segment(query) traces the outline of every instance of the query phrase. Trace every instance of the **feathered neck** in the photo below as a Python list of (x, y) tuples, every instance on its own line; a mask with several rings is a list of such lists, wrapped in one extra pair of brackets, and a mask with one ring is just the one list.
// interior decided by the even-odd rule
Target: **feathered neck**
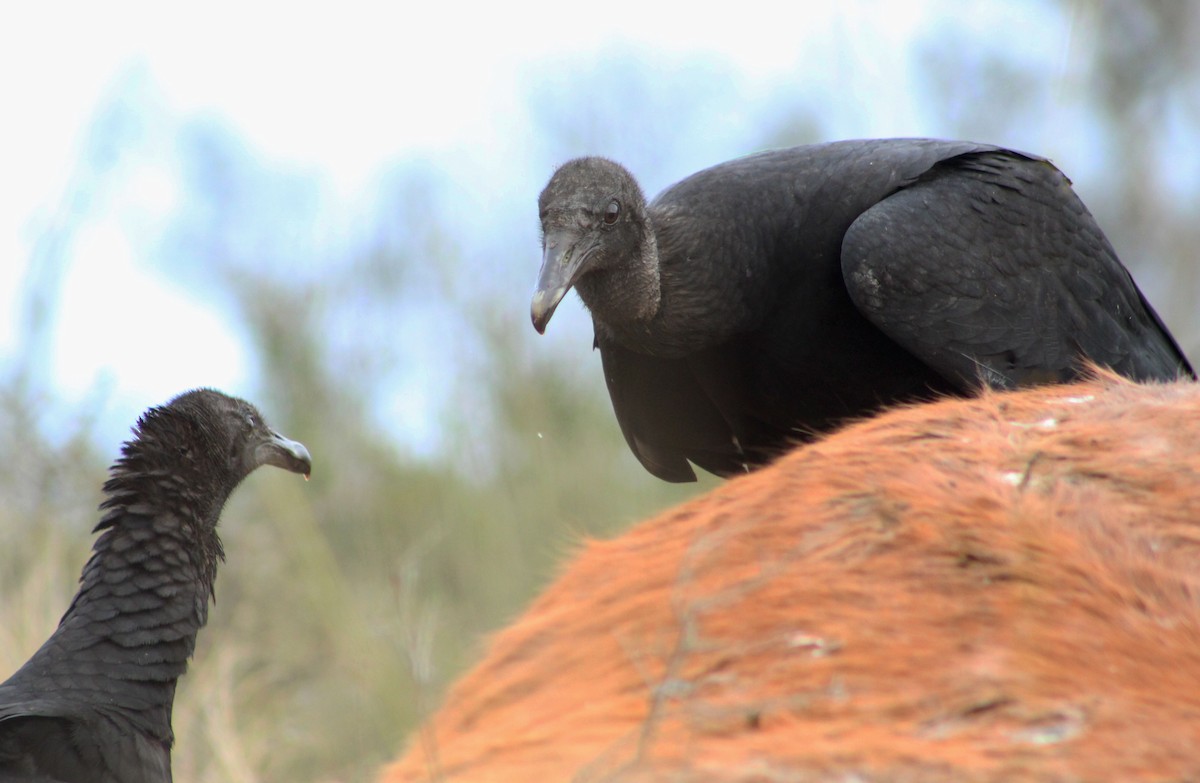
[[(217, 566), (225, 556), (214, 523), (231, 489), (222, 490), (220, 482), (199, 467), (194, 439), (190, 451), (178, 417), (158, 408), (139, 422), (137, 437), (124, 445), (121, 458), (112, 466), (101, 509), (107, 511), (94, 530), (101, 532), (80, 578), (80, 587), (54, 634), (16, 676), (62, 677), (64, 697), (70, 692), (71, 672), (86, 668), (94, 679), (91, 688), (110, 694), (106, 708), (121, 711), (132, 723), (169, 746), (172, 740), (171, 715), (175, 686), (194, 650), (197, 633), (206, 622)], [(173, 426), (155, 426), (166, 421)]]
[(110, 467), (110, 477), (103, 486), (106, 497), (99, 508), (106, 512), (93, 531), (108, 531), (96, 542), (96, 552), (105, 536), (123, 536), (124, 529), (142, 529), (146, 520), (154, 519), (153, 531), (157, 535), (176, 540), (183, 546), (191, 565), (211, 595), (217, 563), (225, 557), (216, 527), (222, 508), (238, 482), (220, 470), (214, 470), (211, 459), (201, 462), (201, 456), (208, 447), (203, 432), (189, 419), (168, 408), (154, 408), (144, 414), (137, 424), (136, 437), (123, 445), (121, 457)]

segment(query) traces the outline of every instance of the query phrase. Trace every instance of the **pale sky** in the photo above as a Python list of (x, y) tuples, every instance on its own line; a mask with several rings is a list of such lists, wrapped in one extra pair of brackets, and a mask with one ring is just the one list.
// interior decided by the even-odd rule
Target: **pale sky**
[[(592, 56), (618, 42), (635, 51), (713, 55), (733, 65), (747, 93), (818, 74), (845, 96), (871, 95), (872, 121), (855, 135), (912, 135), (924, 132), (908, 76), (909, 43), (915, 34), (954, 14), (962, 25), (1012, 25), (1028, 8), (1020, 5), (947, 2), (780, 3), (770, 0), (712, 7), (711, 13), (690, 2), (611, 3), (517, 2), (487, 4), (217, 2), (185, 7), (167, 3), (9, 3), (0, 14), (0, 96), (4, 109), (0, 214), (0, 356), (12, 354), (16, 338), (14, 299), (36, 239), (55, 218), (78, 163), (88, 124), (113, 85), (138, 69), (162, 100), (160, 121), (168, 125), (204, 114), (217, 118), (273, 162), (321, 172), (339, 200), (350, 205), (389, 162), (427, 150), (481, 143), (481, 126), (496, 134), (524, 132), (518, 110), (522, 84), (537, 70)], [(238, 391), (246, 383), (247, 355), (211, 307), (155, 272), (141, 256), (145, 236), (165, 226), (180, 196), (168, 149), (95, 198), (67, 249), (68, 269), (52, 356), (46, 358), (54, 388), (68, 400), (81, 398), (100, 384), (136, 410), (198, 384)], [(1036, 24), (1012, 45), (1049, 55), (1066, 49), (1070, 29)], [(145, 330), (149, 320), (174, 327)]]

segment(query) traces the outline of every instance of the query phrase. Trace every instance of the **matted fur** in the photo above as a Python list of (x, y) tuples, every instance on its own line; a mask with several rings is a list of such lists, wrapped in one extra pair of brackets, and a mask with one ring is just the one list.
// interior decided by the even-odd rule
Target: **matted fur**
[(908, 408), (860, 423), (639, 525), (612, 541), (591, 541), (521, 618), (495, 636), (483, 661), (453, 688), (444, 706), (381, 780), (523, 781), (675, 780), (766, 781), (1083, 781), (1200, 780), (1200, 384), (1137, 385), (1106, 375), (1092, 381)]

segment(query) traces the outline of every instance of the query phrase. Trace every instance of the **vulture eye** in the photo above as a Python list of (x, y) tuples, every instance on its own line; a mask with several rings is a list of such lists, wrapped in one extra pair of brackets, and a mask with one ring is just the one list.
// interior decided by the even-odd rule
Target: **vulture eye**
[(620, 205), (618, 201), (614, 199), (608, 205), (605, 211), (604, 220), (606, 224), (611, 225), (615, 223), (620, 213)]

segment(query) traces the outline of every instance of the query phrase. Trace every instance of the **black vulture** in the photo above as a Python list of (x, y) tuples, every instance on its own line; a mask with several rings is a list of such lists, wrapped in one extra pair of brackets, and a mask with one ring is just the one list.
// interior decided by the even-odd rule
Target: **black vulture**
[(218, 561), (225, 555), (216, 528), (223, 505), (240, 481), (263, 464), (309, 476), (312, 461), (305, 447), (274, 432), (252, 404), (206, 388), (186, 393), (143, 414), (104, 486), (103, 515), (93, 532), (101, 532), (80, 578), (80, 587), (54, 633), (17, 672), (0, 686), (0, 782), (121, 783), (157, 783), (171, 780), (172, 708), (177, 679), (184, 673), (200, 628), (205, 624)]
[(669, 481), (695, 480), (690, 462), (723, 477), (761, 466), (790, 445), (896, 402), (1075, 379), (1093, 362), (1140, 381), (1196, 377), (1188, 361), (1062, 173), (1042, 157), (984, 144), (926, 139), (849, 140), (764, 152), (717, 165), (683, 179), (647, 204), (635, 178), (616, 162), (596, 157), (577, 158), (558, 168), (539, 197), (544, 258), (530, 313), (536, 330), (543, 332), (561, 298), (573, 286), (590, 312), (615, 415), (630, 448), (650, 473)]

